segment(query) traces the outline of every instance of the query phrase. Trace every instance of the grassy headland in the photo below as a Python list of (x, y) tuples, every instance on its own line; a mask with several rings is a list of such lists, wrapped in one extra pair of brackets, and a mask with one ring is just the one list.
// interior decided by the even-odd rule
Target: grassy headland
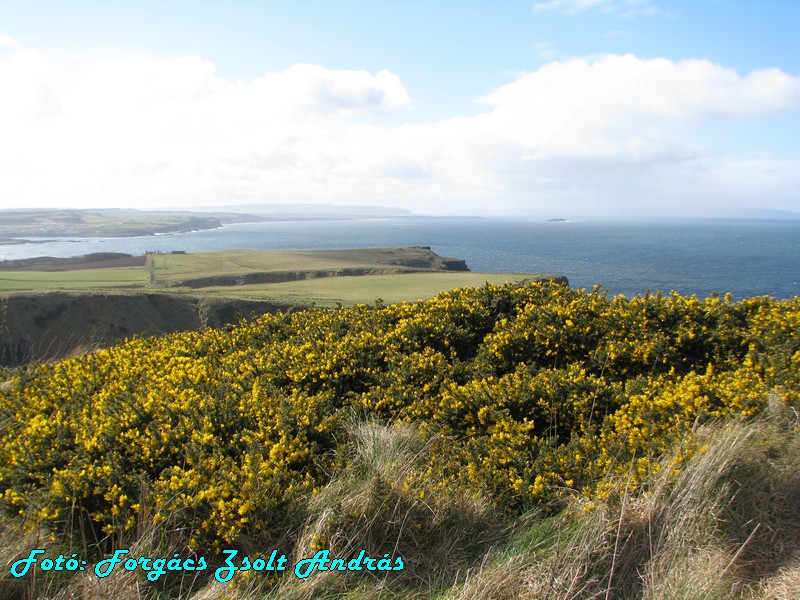
[[(466, 285), (507, 282), (529, 278), (548, 278), (553, 276), (541, 274), (472, 273), (463, 260), (439, 256), (426, 247), (401, 247), (314, 251), (229, 250), (210, 252), (155, 254), (137, 257), (120, 254), (95, 254), (65, 259), (49, 257), (0, 262), (0, 292), (114, 290), (212, 293), (217, 296), (275, 298), (298, 295), (301, 291), (319, 305), (334, 305), (338, 302), (356, 303), (374, 301), (379, 295), (389, 302), (428, 298), (442, 291)], [(388, 278), (374, 279), (370, 276), (402, 276), (395, 280)], [(344, 277), (344, 281), (313, 281)], [(327, 293), (332, 284), (336, 291)]]
[(119, 237), (151, 235), (217, 228), (226, 223), (245, 222), (256, 222), (265, 220), (257, 215), (226, 213), (194, 213), (186, 211), (143, 211), (120, 209), (94, 209), (90, 210), (3, 210), (0, 228), (0, 244), (24, 243), (30, 239), (72, 236), (81, 237)]
[(42, 239), (64, 237), (117, 237), (146, 236), (217, 228), (225, 224), (262, 222), (268, 221), (325, 220), (344, 220), (375, 217), (393, 217), (412, 216), (408, 210), (386, 207), (325, 205), (321, 204), (297, 205), (254, 205), (250, 204), (200, 211), (147, 211), (127, 209), (0, 209), (0, 245), (34, 243)]
[(137, 256), (108, 253), (69, 258), (44, 257), (0, 262), (0, 364), (19, 364), (33, 359), (48, 360), (116, 343), (134, 335), (151, 335), (215, 326), (293, 307), (352, 305), (360, 303), (392, 303), (430, 298), (443, 291), (465, 286), (548, 278), (540, 274), (486, 274), (469, 272), (463, 260), (441, 257), (425, 247), (320, 251), (278, 251), (232, 250), (212, 252), (156, 254)]

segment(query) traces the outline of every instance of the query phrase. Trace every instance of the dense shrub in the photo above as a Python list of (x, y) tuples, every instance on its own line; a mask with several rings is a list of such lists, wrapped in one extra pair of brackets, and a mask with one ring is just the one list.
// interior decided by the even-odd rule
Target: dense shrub
[(298, 527), (307, 519), (308, 498), (319, 492), (346, 463), (354, 414), (363, 420), (413, 422), (430, 443), (431, 461), (409, 474), (409, 489), (439, 489), (451, 485), (492, 501), (496, 510), (517, 513), (539, 505), (552, 508), (568, 496), (603, 494), (600, 483), (608, 472), (633, 473), (632, 486), (660, 465), (660, 453), (709, 419), (755, 414), (764, 406), (767, 390), (777, 388), (786, 401), (797, 401), (800, 367), (800, 301), (759, 298), (733, 303), (726, 299), (651, 295), (641, 298), (606, 297), (601, 291), (576, 291), (555, 283), (455, 290), (415, 304), (306, 311), (260, 319), (224, 329), (138, 339), (79, 358), (22, 369), (0, 391), (0, 487), (4, 509), (55, 531), (84, 536), (103, 547), (121, 543), (145, 513), (156, 520), (184, 515), (180, 528), (195, 546), (218, 546)]

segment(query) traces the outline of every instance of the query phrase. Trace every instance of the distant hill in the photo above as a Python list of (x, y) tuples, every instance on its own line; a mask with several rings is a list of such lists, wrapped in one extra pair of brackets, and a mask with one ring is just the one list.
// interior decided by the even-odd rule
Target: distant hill
[(108, 253), (94, 253), (68, 258), (44, 256), (22, 259), (0, 260), (0, 271), (62, 271), (66, 270), (146, 266), (146, 256), (135, 256), (124, 253)]
[(414, 216), (411, 211), (403, 208), (395, 207), (318, 204), (244, 204), (219, 206), (195, 209), (202, 211), (231, 211), (269, 217), (309, 219), (314, 218), (327, 218), (344, 219), (378, 217), (395, 217)]
[(33, 210), (0, 210), (0, 243), (20, 242), (17, 238), (46, 238), (70, 236), (85, 237), (126, 237), (174, 233), (217, 228), (227, 223), (263, 221), (263, 219), (254, 215), (227, 213), (199, 213), (184, 211), (141, 211), (130, 209), (94, 209), (88, 210), (37, 209)]
[(412, 216), (412, 212), (402, 208), (373, 206), (340, 206), (324, 204), (244, 204), (240, 205), (209, 207), (199, 207), (192, 211), (173, 210), (169, 211), (143, 211), (131, 209), (26, 209), (0, 210), (0, 245), (22, 243), (29, 239), (72, 236), (83, 237), (125, 237), (175, 233), (218, 228), (225, 224), (257, 222), (276, 220), (294, 220), (386, 218)]

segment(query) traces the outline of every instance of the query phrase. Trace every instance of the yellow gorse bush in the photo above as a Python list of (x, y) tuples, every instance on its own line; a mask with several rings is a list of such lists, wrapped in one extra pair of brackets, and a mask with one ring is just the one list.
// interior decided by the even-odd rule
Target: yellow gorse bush
[(352, 418), (414, 422), (432, 438), (434, 461), (415, 475), (440, 488), (450, 482), (490, 497), (501, 510), (521, 511), (540, 504), (552, 506), (566, 495), (604, 493), (597, 484), (607, 473), (630, 473), (635, 486), (676, 440), (689, 439), (696, 425), (710, 419), (755, 414), (764, 406), (768, 390), (776, 389), (788, 401), (797, 401), (800, 367), (800, 300), (756, 298), (734, 303), (727, 299), (652, 295), (629, 299), (549, 283), (453, 290), (428, 301), (382, 307), (360, 306), (265, 317), (230, 328), (138, 339), (79, 358), (20, 370), (0, 397), (0, 491), (5, 509), (60, 531), (91, 533), (93, 540), (122, 540), (144, 515), (180, 524), (195, 546), (233, 544), (239, 537), (298, 524), (307, 502), (343, 464)]

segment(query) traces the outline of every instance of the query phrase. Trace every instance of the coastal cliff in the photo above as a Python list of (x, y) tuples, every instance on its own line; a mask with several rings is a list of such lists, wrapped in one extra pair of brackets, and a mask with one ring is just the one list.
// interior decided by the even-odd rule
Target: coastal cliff
[(41, 294), (17, 294), (0, 297), (0, 366), (14, 366), (33, 361), (44, 361), (81, 354), (94, 349), (108, 346), (134, 336), (146, 336), (213, 327), (219, 327), (259, 315), (298, 308), (289, 304), (264, 301), (159, 293), (140, 293), (134, 294), (53, 292)]

